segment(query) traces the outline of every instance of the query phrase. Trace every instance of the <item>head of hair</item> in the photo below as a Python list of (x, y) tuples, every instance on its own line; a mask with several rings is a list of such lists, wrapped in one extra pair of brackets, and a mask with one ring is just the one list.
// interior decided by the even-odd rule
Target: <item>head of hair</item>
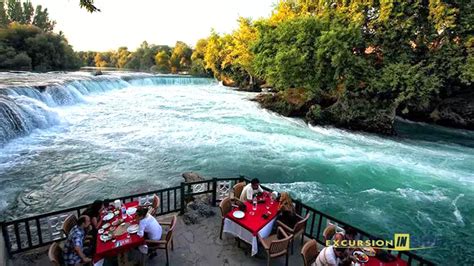
[(257, 178), (253, 178), (250, 183), (253, 185), (256, 185), (260, 183), (259, 179)]
[(83, 216), (80, 216), (77, 222), (78, 225), (80, 226), (84, 224), (87, 220), (88, 219), (90, 219), (89, 216), (85, 215), (81, 215)]
[(104, 204), (102, 200), (96, 200), (90, 205), (89, 210), (91, 215), (95, 217), (100, 215), (99, 214), (99, 213)]
[(143, 207), (139, 207), (136, 212), (138, 217), (144, 217), (146, 216), (148, 212), (148, 208)]
[(287, 209), (292, 209), (294, 208), (292, 200), (288, 192), (284, 192), (280, 193), (279, 199), (281, 207)]
[(349, 227), (345, 228), (345, 232), (347, 236), (348, 235), (354, 236), (358, 233), (357, 232), (353, 227), (347, 226)]

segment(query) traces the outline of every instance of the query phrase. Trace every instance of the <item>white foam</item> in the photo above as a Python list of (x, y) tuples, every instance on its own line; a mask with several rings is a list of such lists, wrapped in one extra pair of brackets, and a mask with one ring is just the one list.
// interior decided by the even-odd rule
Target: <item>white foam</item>
[(456, 204), (459, 199), (459, 198), (464, 197), (464, 194), (460, 194), (453, 200), (452, 205), (454, 208), (454, 209), (453, 213), (457, 221), (462, 225), (464, 225), (464, 222), (463, 217)]

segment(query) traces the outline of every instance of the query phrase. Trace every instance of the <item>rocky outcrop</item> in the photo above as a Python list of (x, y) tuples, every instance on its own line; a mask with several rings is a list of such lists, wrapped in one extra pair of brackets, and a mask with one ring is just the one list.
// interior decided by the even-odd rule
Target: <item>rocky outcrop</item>
[(340, 99), (332, 105), (323, 109), (318, 105), (313, 105), (307, 113), (306, 115), (306, 119), (310, 124), (317, 125), (331, 125), (337, 127), (344, 128), (352, 130), (369, 132), (387, 135), (392, 135), (396, 133), (393, 126), (395, 118), (395, 114), (396, 107), (393, 103), (374, 99), (356, 98), (344, 98), (346, 97)]
[(304, 117), (308, 110), (312, 104), (312, 100), (309, 94), (306, 90), (302, 89), (289, 89), (284, 91), (275, 93), (263, 93), (258, 95), (254, 100), (260, 103), (262, 107), (286, 116), (293, 117)]

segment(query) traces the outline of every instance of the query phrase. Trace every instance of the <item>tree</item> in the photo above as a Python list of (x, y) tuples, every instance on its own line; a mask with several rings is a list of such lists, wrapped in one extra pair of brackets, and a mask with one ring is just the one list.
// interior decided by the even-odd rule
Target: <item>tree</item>
[(41, 4), (36, 7), (35, 13), (32, 24), (47, 32), (51, 32), (54, 28), (56, 22), (49, 19), (47, 8), (44, 9), (43, 10)]
[(5, 6), (3, 2), (0, 2), (0, 28), (4, 28), (7, 27), (10, 22), (8, 15), (7, 17), (7, 12), (5, 8)]
[(170, 64), (171, 72), (173, 73), (177, 73), (181, 71), (188, 71), (191, 65), (191, 60), (192, 50), (188, 45), (183, 42), (179, 41), (177, 41), (174, 47), (170, 57)]
[(156, 69), (158, 72), (165, 73), (169, 73), (171, 69), (170, 66), (170, 55), (165, 51), (161, 51), (156, 54), (155, 59)]

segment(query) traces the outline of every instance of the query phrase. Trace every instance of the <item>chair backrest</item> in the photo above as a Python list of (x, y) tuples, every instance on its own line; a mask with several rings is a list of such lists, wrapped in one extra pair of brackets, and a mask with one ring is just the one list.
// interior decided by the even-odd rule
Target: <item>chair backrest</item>
[(77, 219), (75, 215), (74, 214), (70, 214), (65, 220), (62, 226), (62, 230), (66, 236), (68, 235), (71, 230), (77, 223)]
[(311, 240), (305, 243), (301, 251), (301, 254), (303, 258), (304, 264), (304, 266), (309, 266), (315, 262), (317, 257), (319, 253), (318, 249), (317, 242), (315, 239), (311, 239)]
[(160, 202), (161, 204), (160, 198), (155, 194), (153, 195), (153, 199), (152, 206), (150, 206), (154, 209), (156, 209), (160, 207)]
[(172, 238), (175, 227), (177, 222), (177, 218), (176, 215), (174, 215), (171, 222), (171, 225), (166, 235), (166, 239), (165, 237), (166, 242), (169, 242)]
[(324, 229), (323, 234), (324, 240), (328, 240), (332, 239), (332, 238), (336, 232), (336, 227), (334, 225), (330, 225), (328, 226)]
[(272, 257), (279, 256), (284, 254), (288, 252), (289, 243), (290, 243), (292, 236), (293, 235), (289, 235), (280, 227), (278, 227), (277, 232), (277, 234), (282, 234), (283, 238), (276, 240), (275, 240), (270, 243), (269, 254)]
[(58, 266), (62, 265), (62, 250), (58, 243), (56, 242), (54, 242), (50, 247), (48, 251), (48, 256), (50, 261), (52, 265)]
[(244, 183), (246, 182), (240, 182), (236, 184), (235, 184), (233, 188), (234, 194), (234, 198), (235, 198), (239, 199), (241, 195), (242, 191), (246, 184)]
[(231, 199), (228, 197), (226, 197), (220, 202), (219, 207), (221, 211), (222, 218), (224, 218), (225, 217), (227, 213), (229, 213), (232, 209)]
[(308, 213), (303, 219), (299, 221), (295, 224), (293, 232), (296, 233), (301, 231), (305, 229), (306, 224), (309, 218), (310, 214)]

